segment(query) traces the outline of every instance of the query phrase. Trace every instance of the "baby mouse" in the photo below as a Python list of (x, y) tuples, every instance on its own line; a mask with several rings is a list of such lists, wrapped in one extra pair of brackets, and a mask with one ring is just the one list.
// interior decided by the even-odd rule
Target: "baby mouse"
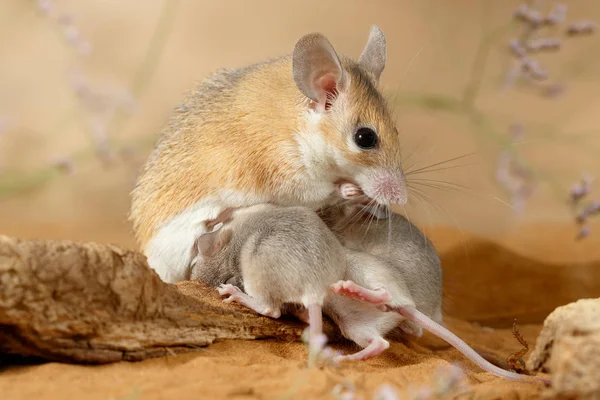
[(206, 276), (206, 271), (230, 271), (230, 278), (240, 277), (242, 290), (231, 284), (222, 284), (218, 290), (221, 295), (229, 297), (223, 301), (230, 302), (235, 301), (265, 316), (279, 318), (286, 305), (301, 304), (307, 312), (311, 348), (315, 347), (315, 342), (322, 333), (322, 307), (330, 286), (345, 277), (346, 261), (344, 249), (335, 236), (314, 211), (304, 207), (280, 207), (273, 205), (261, 204), (234, 211), (229, 219), (216, 229), (199, 237), (196, 242), (199, 252), (204, 255), (205, 265), (201, 268), (193, 268), (191, 278), (209, 281), (215, 276)]
[[(360, 189), (353, 184), (345, 182), (338, 185), (340, 196), (348, 201), (319, 210), (319, 214), (345, 247), (356, 251), (370, 254), (386, 262), (394, 281), (405, 281), (417, 308), (438, 323), (443, 325), (442, 310), (442, 270), (438, 253), (433, 245), (420, 229), (401, 215), (394, 213), (383, 207), (371, 207)], [(417, 336), (422, 336), (422, 327), (411, 321), (405, 321), (399, 326), (404, 332)]]
[(130, 218), (136, 238), (150, 265), (165, 282), (175, 282), (188, 279), (192, 258), (197, 268), (202, 267), (202, 253), (193, 255), (194, 241), (207, 231), (206, 221), (217, 219), (226, 208), (241, 208), (261, 203), (272, 203), (284, 206), (303, 206), (315, 210), (339, 199), (336, 190), (337, 181), (346, 180), (356, 183), (379, 204), (405, 204), (407, 193), (401, 158), (400, 138), (391, 112), (379, 88), (379, 81), (386, 62), (386, 41), (382, 31), (373, 25), (365, 47), (357, 61), (337, 53), (327, 38), (319, 33), (309, 33), (297, 41), (291, 54), (243, 68), (217, 71), (189, 92), (161, 132), (159, 141), (143, 168), (133, 191)]
[[(390, 346), (383, 337), (398, 325), (407, 332), (420, 335), (423, 328), (449, 343), (482, 369), (496, 376), (517, 381), (550, 383), (546, 379), (517, 374), (500, 368), (490, 363), (458, 337), (443, 326), (441, 305), (442, 301), (442, 272), (439, 258), (433, 246), (418, 228), (401, 215), (390, 212), (385, 220), (374, 219), (359, 206), (352, 204), (332, 206), (320, 211), (321, 216), (337, 235), (346, 247), (355, 251), (350, 257), (361, 257), (348, 264), (347, 275), (348, 281), (340, 281), (332, 286), (333, 291), (346, 297), (328, 297), (323, 311), (336, 322), (345, 336), (364, 348), (361, 352), (342, 358), (351, 359), (365, 359), (378, 355)], [(343, 184), (340, 191), (350, 198), (359, 196), (359, 190), (351, 191)], [(390, 312), (396, 317), (384, 316)], [(361, 307), (356, 301), (364, 303)]]

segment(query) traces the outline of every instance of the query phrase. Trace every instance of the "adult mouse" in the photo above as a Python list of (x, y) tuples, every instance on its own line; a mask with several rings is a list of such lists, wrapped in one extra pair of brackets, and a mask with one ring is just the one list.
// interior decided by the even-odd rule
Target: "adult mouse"
[[(161, 132), (159, 141), (143, 168), (133, 191), (130, 217), (136, 238), (150, 265), (165, 282), (175, 282), (188, 279), (195, 239), (208, 231), (205, 222), (217, 218), (226, 208), (241, 208), (261, 203), (318, 208), (337, 200), (335, 186), (340, 179), (355, 182), (380, 204), (405, 204), (407, 193), (401, 158), (400, 137), (390, 110), (379, 88), (379, 81), (386, 62), (386, 41), (382, 31), (373, 25), (366, 45), (357, 61), (337, 53), (327, 38), (319, 33), (309, 33), (297, 41), (291, 54), (239, 69), (219, 70), (189, 92)], [(195, 267), (202, 266), (202, 255), (196, 254)]]

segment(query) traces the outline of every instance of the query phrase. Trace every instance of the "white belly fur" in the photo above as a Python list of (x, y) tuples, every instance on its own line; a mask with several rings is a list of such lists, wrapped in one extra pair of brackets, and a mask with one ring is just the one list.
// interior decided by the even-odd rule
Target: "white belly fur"
[[(243, 195), (239, 192), (229, 191), (223, 191), (217, 195), (202, 200), (184, 210), (159, 228), (144, 249), (150, 267), (155, 270), (162, 280), (168, 283), (174, 283), (188, 279), (193, 245), (197, 237), (206, 232), (205, 221), (216, 218), (220, 212), (229, 207), (243, 207), (267, 202), (268, 199), (250, 195)], [(197, 256), (196, 261), (201, 262), (201, 257)]]

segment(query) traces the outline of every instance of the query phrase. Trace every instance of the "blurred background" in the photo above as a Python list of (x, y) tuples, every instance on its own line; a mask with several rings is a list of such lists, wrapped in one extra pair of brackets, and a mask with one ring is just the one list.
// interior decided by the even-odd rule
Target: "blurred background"
[[(291, 52), (298, 37), (317, 30), (328, 37), (337, 51), (357, 58), (366, 42), (371, 24), (377, 24), (387, 37), (388, 60), (381, 82), (395, 112), (408, 166), (416, 171), (409, 204), (403, 211), (435, 238), (460, 241), (472, 234), (488, 236), (533, 255), (580, 260), (600, 256), (600, 217), (596, 217), (593, 199), (600, 199), (594, 178), (600, 179), (600, 35), (593, 24), (600, 18), (600, 4), (594, 0), (520, 2), (505, 0), (382, 0), (375, 2), (343, 0), (253, 1), (154, 0), (148, 1), (2, 0), (0, 12), (0, 233), (29, 238), (89, 240), (135, 246), (127, 216), (136, 175), (152, 148), (158, 132), (187, 89), (217, 68), (242, 66)], [(571, 190), (588, 194), (576, 205), (570, 200)]]

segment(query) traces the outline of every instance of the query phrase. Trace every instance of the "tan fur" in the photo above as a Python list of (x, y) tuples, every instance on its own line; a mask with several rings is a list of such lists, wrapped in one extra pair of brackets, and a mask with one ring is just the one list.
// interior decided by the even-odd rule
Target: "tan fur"
[[(298, 89), (293, 81), (291, 57), (287, 56), (237, 71), (221, 71), (209, 77), (188, 94), (160, 135), (160, 141), (142, 171), (137, 185), (132, 194), (132, 206), (130, 216), (138, 242), (144, 248), (161, 224), (202, 199), (223, 189), (268, 196), (275, 203), (294, 196), (294, 191), (303, 190), (294, 186), (294, 178), (303, 173), (298, 146), (294, 139), (295, 134), (305, 128), (303, 118), (309, 107), (309, 101)], [(348, 150), (345, 134), (352, 135), (352, 131), (341, 135), (333, 120), (323, 118), (321, 126), (327, 141), (341, 151), (352, 164), (367, 166), (379, 165), (394, 168), (399, 167), (399, 140), (391, 117), (379, 92), (374, 89), (375, 79), (353, 61), (343, 57), (343, 65), (350, 78), (349, 106), (357, 120), (373, 125), (379, 132), (382, 150), (353, 153)]]

